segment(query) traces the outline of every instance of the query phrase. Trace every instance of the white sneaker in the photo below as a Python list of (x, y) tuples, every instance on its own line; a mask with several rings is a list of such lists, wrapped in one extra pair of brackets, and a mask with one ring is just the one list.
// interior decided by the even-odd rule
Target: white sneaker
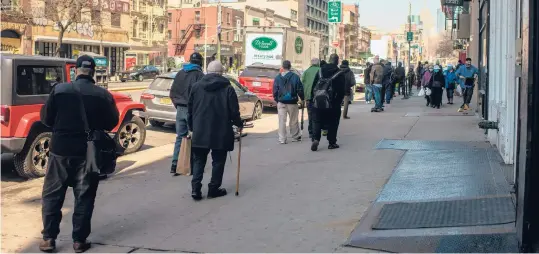
[(279, 141), (280, 144), (287, 144), (287, 142), (285, 141)]

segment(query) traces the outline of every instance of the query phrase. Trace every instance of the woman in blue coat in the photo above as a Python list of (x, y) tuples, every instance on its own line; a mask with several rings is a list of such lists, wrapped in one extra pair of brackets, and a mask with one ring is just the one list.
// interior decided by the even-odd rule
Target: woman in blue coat
[(459, 80), (455, 73), (452, 65), (448, 65), (445, 74), (445, 85), (448, 102), (448, 104), (453, 104), (454, 89), (455, 90), (456, 89), (456, 85), (458, 85)]

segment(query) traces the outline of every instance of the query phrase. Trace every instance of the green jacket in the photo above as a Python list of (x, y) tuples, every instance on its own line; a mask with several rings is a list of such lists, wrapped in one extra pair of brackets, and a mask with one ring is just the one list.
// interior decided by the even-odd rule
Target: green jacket
[(311, 100), (312, 96), (312, 89), (314, 85), (315, 78), (319, 71), (320, 71), (320, 67), (316, 65), (313, 65), (307, 69), (303, 74), (301, 80), (303, 84), (305, 100)]

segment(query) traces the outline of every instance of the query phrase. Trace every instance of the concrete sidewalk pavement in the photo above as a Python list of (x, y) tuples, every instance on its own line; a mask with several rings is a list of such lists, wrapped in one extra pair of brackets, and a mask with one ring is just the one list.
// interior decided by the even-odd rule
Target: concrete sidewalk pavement
[[(100, 244), (94, 251), (103, 252), (124, 252), (158, 250), (197, 252), (356, 252), (364, 250), (343, 247), (349, 235), (391, 174), (404, 152), (396, 150), (374, 150), (375, 145), (383, 139), (406, 139), (484, 141), (482, 133), (477, 127), (478, 117), (456, 115), (458, 105), (446, 106), (439, 110), (425, 107), (423, 98), (414, 97), (408, 100), (397, 98), (381, 113), (370, 113), (371, 106), (357, 100), (349, 109), (350, 120), (341, 120), (338, 138), (341, 149), (327, 150), (327, 141), (322, 141), (318, 152), (310, 152), (310, 141), (280, 145), (277, 140), (277, 116), (272, 116), (255, 122), (255, 127), (243, 141), (240, 188), (239, 198), (234, 196), (237, 150), (231, 153), (226, 168), (223, 185), (230, 193), (226, 197), (195, 202), (190, 199), (190, 177), (171, 177), (169, 172), (172, 144), (154, 148), (120, 158), (117, 174), (100, 183), (93, 219), (91, 240)], [(40, 202), (42, 179), (37, 179), (2, 189), (2, 252), (36, 252), (41, 229)], [(72, 195), (68, 194), (66, 198), (59, 251), (70, 251)], [(204, 184), (208, 183), (210, 175), (205, 173)], [(305, 126), (304, 139), (308, 135)]]

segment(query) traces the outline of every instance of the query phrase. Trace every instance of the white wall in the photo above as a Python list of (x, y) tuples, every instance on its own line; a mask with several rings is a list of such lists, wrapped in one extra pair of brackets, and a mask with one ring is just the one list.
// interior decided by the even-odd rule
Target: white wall
[(514, 163), (515, 135), (515, 125), (516, 119), (515, 108), (517, 97), (515, 71), (515, 51), (516, 29), (516, 1), (512, 0), (498, 0), (496, 1), (491, 1), (490, 26), (490, 34), (489, 69), (489, 108), (488, 121), (498, 121), (499, 125), (499, 130), (489, 130), (488, 134), (488, 138), (491, 143), (497, 147), (506, 164), (510, 164)]
[(383, 40), (371, 40), (371, 53), (374, 55), (379, 55), (380, 58), (386, 59), (387, 57), (388, 48), (388, 44), (387, 40), (381, 39)]

